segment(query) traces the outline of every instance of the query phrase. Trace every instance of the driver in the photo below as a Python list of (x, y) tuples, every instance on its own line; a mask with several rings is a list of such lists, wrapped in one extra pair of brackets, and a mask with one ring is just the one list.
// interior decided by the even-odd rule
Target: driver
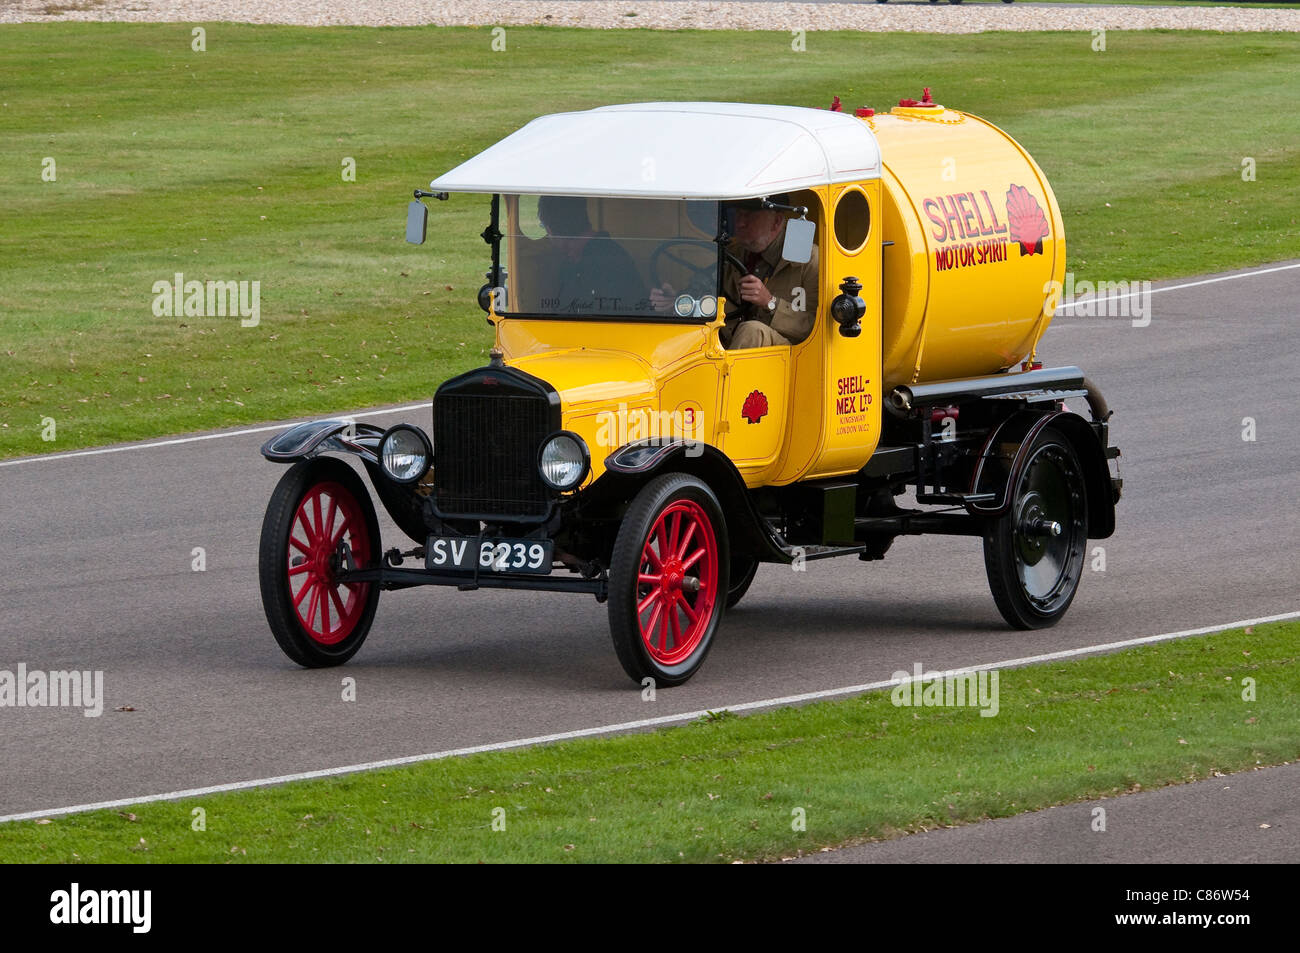
[(606, 231), (596, 232), (589, 222), (586, 200), (580, 197), (545, 195), (538, 199), (538, 217), (555, 252), (548, 263), (553, 283), (551, 296), (559, 300), (556, 312), (578, 312), (617, 313), (638, 311), (648, 296), (632, 257)]
[[(787, 220), (781, 211), (763, 208), (760, 199), (735, 204), (734, 238), (727, 248), (745, 265), (746, 271), (742, 276), (733, 264), (724, 270), (722, 290), (727, 302), (727, 314), (721, 337), (724, 346), (733, 349), (795, 344), (805, 339), (813, 329), (817, 306), (818, 274), (818, 250), (814, 244), (809, 262), (803, 264), (787, 261), (781, 258)], [(790, 205), (788, 195), (771, 196), (772, 203)]]

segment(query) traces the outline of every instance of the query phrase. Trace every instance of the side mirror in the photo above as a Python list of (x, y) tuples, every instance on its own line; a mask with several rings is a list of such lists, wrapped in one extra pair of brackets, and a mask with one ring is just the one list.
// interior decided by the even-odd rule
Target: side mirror
[(782, 258), (788, 261), (802, 264), (808, 262), (811, 258), (816, 228), (815, 223), (803, 218), (798, 219), (791, 219), (787, 222), (785, 238), (782, 253)]
[(409, 203), (406, 228), (406, 242), (419, 245), (425, 243), (427, 225), (428, 209), (419, 200), (414, 200)]

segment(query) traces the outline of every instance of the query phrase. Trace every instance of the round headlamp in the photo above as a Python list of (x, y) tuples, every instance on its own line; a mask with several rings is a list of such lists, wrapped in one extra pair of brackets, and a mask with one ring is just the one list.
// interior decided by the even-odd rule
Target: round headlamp
[(681, 317), (689, 317), (693, 314), (696, 302), (694, 298), (688, 294), (681, 294), (675, 300), (674, 305), (674, 309), (677, 315)]
[(568, 431), (560, 431), (546, 440), (539, 453), (539, 471), (544, 482), (554, 490), (565, 491), (576, 488), (587, 475), (590, 465), (590, 455), (584, 441), (577, 435)]
[(699, 300), (699, 307), (700, 315), (707, 318), (714, 318), (717, 312), (717, 299), (712, 295), (704, 295)]
[(394, 482), (401, 484), (412, 484), (422, 478), (428, 470), (432, 456), (432, 447), (426, 435), (419, 429), (407, 424), (399, 424), (389, 429), (381, 439), (379, 447), (380, 464), (386, 476)]

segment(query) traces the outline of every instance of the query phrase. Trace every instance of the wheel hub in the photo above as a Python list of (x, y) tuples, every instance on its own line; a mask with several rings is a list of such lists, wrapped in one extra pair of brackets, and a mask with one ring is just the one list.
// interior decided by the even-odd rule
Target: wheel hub
[(1022, 494), (1016, 504), (1014, 551), (1024, 592), (1034, 602), (1050, 602), (1065, 583), (1080, 524), (1078, 493), (1070, 484), (1071, 467), (1056, 447), (1048, 447), (1036, 455), (1027, 466), (1021, 481)]

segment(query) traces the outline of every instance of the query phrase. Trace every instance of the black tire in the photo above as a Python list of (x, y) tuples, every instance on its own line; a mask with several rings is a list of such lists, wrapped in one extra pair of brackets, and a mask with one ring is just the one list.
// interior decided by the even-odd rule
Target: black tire
[(740, 556), (735, 556), (733, 560), (730, 569), (726, 603), (726, 608), (730, 609), (739, 603), (747, 592), (758, 570), (759, 562), (757, 558)]
[[(259, 579), (264, 610), (274, 637), (285, 654), (297, 664), (310, 668), (340, 665), (357, 653), (372, 623), (381, 589), (374, 583), (340, 585), (332, 583), (332, 573), (338, 569), (337, 549), (330, 548), (326, 536), (348, 543), (358, 569), (381, 564), (382, 546), (375, 510), (363, 482), (347, 464), (335, 458), (321, 457), (298, 462), (283, 476), (273, 492), (265, 514), (259, 550)], [(310, 535), (323, 525), (324, 531), (319, 540)], [(318, 518), (315, 505), (321, 505)]]
[[(609, 616), (611, 636), (618, 659), (628, 675), (639, 684), (649, 676), (657, 686), (681, 685), (697, 672), (711, 648), (714, 636), (724, 615), (728, 585), (729, 551), (724, 515), (714, 492), (700, 480), (683, 474), (667, 474), (651, 480), (638, 493), (624, 517), (614, 544), (609, 576)], [(668, 554), (668, 562), (652, 565), (662, 552)], [(696, 541), (705, 554), (696, 557)], [(642, 581), (647, 574), (658, 582)], [(657, 531), (663, 520), (663, 535)]]
[[(1087, 509), (1086, 486), (1078, 456), (1066, 436), (1048, 425), (1033, 440), (1011, 492), (1011, 501), (1006, 514), (990, 522), (984, 538), (985, 563), (990, 589), (1000, 613), (1011, 626), (1025, 630), (1050, 627), (1061, 619), (1074, 598), (1082, 573), (1087, 540)], [(1060, 535), (1053, 535), (1049, 527), (1053, 522), (1060, 527)]]

